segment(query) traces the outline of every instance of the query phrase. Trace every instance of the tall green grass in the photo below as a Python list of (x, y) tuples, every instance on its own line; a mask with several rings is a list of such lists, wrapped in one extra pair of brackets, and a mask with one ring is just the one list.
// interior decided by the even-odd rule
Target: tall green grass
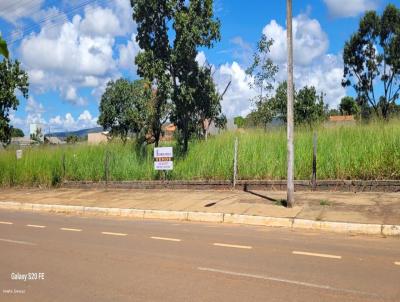
[[(157, 180), (160, 174), (153, 169), (153, 146), (148, 146), (140, 152), (132, 142), (124, 145), (120, 143), (111, 143), (94, 146), (85, 144), (54, 147), (48, 146), (35, 147), (24, 149), (23, 159), (16, 161), (14, 149), (0, 151), (0, 186), (24, 185), (29, 186), (50, 186), (59, 184), (63, 180), (87, 180), (96, 181), (105, 180), (105, 166), (107, 155), (109, 159), (109, 180)], [(286, 133), (284, 129), (266, 130), (252, 130), (228, 132), (210, 138), (206, 141), (192, 141), (187, 156), (176, 156), (174, 160), (174, 170), (167, 175), (168, 179), (183, 180), (228, 180), (232, 178), (233, 153), (235, 137), (239, 139), (238, 160), (239, 179), (286, 179)], [(318, 137), (317, 172), (318, 179), (361, 179), (365, 180), (388, 179), (400, 179), (400, 121), (394, 121), (389, 123), (374, 123), (367, 125), (324, 127), (317, 129)], [(297, 128), (295, 134), (295, 179), (310, 179), (312, 170), (312, 143), (313, 131), (306, 128)], [(63, 167), (63, 157), (64, 159), (65, 171)]]

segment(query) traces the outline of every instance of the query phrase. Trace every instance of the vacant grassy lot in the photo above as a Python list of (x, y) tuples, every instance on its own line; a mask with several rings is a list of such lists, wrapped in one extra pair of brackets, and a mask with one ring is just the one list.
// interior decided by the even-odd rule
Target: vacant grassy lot
[[(0, 151), (0, 186), (25, 185), (40, 185), (49, 186), (57, 184), (63, 179), (70, 180), (90, 180), (97, 181), (105, 179), (106, 154), (109, 154), (109, 180), (150, 180), (158, 178), (158, 173), (153, 170), (153, 147), (149, 145), (143, 153), (137, 152), (134, 144), (111, 143), (97, 146), (83, 145), (73, 145), (58, 147), (46, 146), (24, 149), (23, 159), (16, 161), (15, 150)], [(268, 130), (258, 130), (228, 132), (211, 138), (207, 141), (193, 141), (190, 146), (190, 150), (186, 157), (176, 156), (174, 162), (174, 171), (169, 173), (168, 178), (181, 180), (204, 179), (228, 180), (232, 178), (233, 150), (235, 136), (239, 139), (239, 179), (286, 179), (286, 130)], [(400, 179), (400, 121), (395, 121), (388, 123), (377, 123), (365, 125), (318, 128), (318, 149), (317, 172), (318, 179), (360, 179), (364, 180), (387, 179)], [(296, 129), (295, 142), (295, 171), (296, 179), (310, 179), (312, 167), (312, 131), (305, 129)]]

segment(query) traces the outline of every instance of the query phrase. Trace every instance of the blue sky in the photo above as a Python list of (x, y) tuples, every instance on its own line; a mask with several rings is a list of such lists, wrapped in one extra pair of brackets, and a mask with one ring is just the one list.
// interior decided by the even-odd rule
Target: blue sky
[[(12, 56), (20, 61), (30, 77), (30, 96), (28, 100), (21, 99), (21, 103), (17, 111), (11, 113), (12, 123), (26, 132), (32, 122), (44, 123), (46, 131), (74, 130), (96, 126), (99, 100), (107, 82), (122, 76), (132, 79), (137, 79), (134, 57), (140, 50), (135, 40), (136, 28), (132, 20), (129, 0), (0, 0), (0, 31), (9, 43)], [(251, 109), (250, 99), (256, 94), (248, 85), (251, 80), (244, 71), (248, 66), (257, 41), (263, 32), (275, 40), (270, 56), (279, 67), (277, 82), (285, 79), (286, 40), (285, 11), (285, 1), (259, 0), (244, 1), (240, 0), (214, 0), (215, 14), (221, 21), (221, 41), (212, 49), (201, 49), (197, 59), (201, 63), (206, 60), (215, 66), (215, 80), (221, 91), (231, 79), (232, 84), (223, 101), (223, 111), (229, 117), (247, 114)], [(341, 54), (344, 43), (357, 28), (360, 16), (368, 9), (377, 9), (380, 13), (389, 2), (400, 7), (400, 0), (294, 0), (295, 78), (297, 87), (312, 85), (326, 94), (326, 100), (331, 107), (336, 107), (341, 97), (354, 92), (350, 89), (346, 90), (340, 86), (343, 69)]]

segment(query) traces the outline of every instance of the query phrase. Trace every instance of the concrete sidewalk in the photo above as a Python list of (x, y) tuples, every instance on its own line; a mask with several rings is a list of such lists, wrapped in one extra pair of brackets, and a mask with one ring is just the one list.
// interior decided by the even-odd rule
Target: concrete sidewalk
[(316, 221), (342, 222), (368, 224), (400, 225), (400, 193), (352, 193), (330, 192), (296, 192), (296, 207), (289, 209), (281, 205), (281, 201), (285, 199), (285, 192), (271, 191), (228, 191), (212, 190), (208, 191), (176, 190), (136, 190), (114, 189), (64, 189), (0, 189), (0, 202), (15, 202), (54, 205), (76, 205), (88, 207), (114, 208), (192, 212), (218, 213), (283, 218), (292, 218)]

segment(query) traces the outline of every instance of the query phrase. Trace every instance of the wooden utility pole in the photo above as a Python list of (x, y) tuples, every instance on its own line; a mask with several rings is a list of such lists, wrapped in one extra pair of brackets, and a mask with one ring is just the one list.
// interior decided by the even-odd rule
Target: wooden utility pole
[(295, 202), (294, 197), (294, 145), (293, 141), (294, 131), (294, 116), (293, 112), (294, 92), (293, 69), (293, 44), (292, 21), (292, 0), (287, 0), (287, 51), (288, 55), (287, 68), (288, 72), (287, 89), (287, 207), (293, 207)]

